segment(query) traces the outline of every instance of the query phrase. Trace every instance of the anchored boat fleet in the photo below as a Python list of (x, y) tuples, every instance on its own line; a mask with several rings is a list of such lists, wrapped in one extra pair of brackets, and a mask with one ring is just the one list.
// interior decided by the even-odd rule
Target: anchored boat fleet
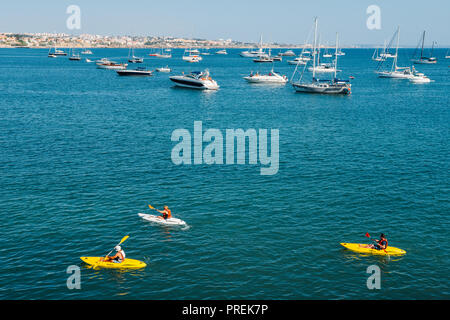
[[(337, 32), (333, 52), (329, 52), (330, 47), (321, 45), (318, 36), (318, 19), (314, 17), (312, 45), (307, 38), (298, 56), (290, 49), (283, 52), (280, 50), (277, 55), (272, 55), (272, 47), (263, 44), (262, 34), (257, 49), (244, 50), (238, 54), (242, 57), (252, 59), (259, 67), (269, 63), (271, 67), (267, 73), (256, 71), (242, 78), (250, 84), (272, 84), (284, 85), (290, 82), (296, 92), (326, 94), (351, 94), (351, 76), (347, 79), (338, 78), (338, 73), (342, 72), (338, 67), (338, 57), (346, 55), (339, 47), (339, 36)], [(414, 83), (428, 83), (433, 81), (423, 73), (416, 70), (414, 64), (436, 64), (437, 58), (433, 56), (435, 41), (432, 42), (431, 51), (427, 54), (424, 46), (426, 31), (422, 32), (418, 45), (411, 60), (412, 64), (408, 66), (398, 66), (400, 31), (400, 27), (398, 27), (388, 44), (384, 43), (383, 49), (375, 48), (371, 60), (376, 61), (377, 65), (375, 72), (379, 78), (406, 79)], [(186, 74), (176, 75), (168, 77), (176, 86), (200, 90), (216, 90), (220, 88), (216, 80), (212, 79), (209, 69), (201, 71), (193, 71)], [(163, 73), (171, 73), (172, 69), (167, 65), (150, 70), (144, 67), (138, 67), (134, 69), (127, 69), (128, 64), (116, 62), (105, 58), (94, 61), (98, 69), (115, 70), (119, 76), (152, 76), (154, 72)], [(195, 48), (186, 48), (182, 56), (182, 60), (189, 63), (198, 63), (203, 60), (202, 56), (209, 56), (213, 54), (223, 56), (229, 55), (226, 49), (221, 49), (212, 54), (207, 47), (201, 51)], [(296, 57), (286, 62), (290, 65), (296, 65), (290, 80), (274, 68), (275, 63), (283, 61), (283, 57)], [(92, 51), (85, 47), (79, 54), (76, 49), (70, 48), (68, 60), (73, 61), (82, 61), (81, 55), (93, 55)], [(151, 52), (148, 56), (155, 58), (172, 58), (172, 50), (168, 48), (160, 48)], [(131, 64), (140, 64), (144, 63), (144, 58), (135, 55), (135, 49), (130, 46), (127, 61)], [(55, 58), (68, 55), (64, 50), (57, 49), (56, 45), (48, 51), (48, 58)], [(94, 62), (86, 57), (86, 63)], [(450, 58), (448, 51), (445, 58)], [(320, 52), (324, 47), (324, 53)], [(395, 52), (391, 51), (395, 48)]]

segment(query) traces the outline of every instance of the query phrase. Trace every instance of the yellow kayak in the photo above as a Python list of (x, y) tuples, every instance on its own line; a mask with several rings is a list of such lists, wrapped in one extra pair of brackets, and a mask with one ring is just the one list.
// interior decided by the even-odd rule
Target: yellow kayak
[(368, 245), (364, 244), (352, 243), (340, 243), (341, 245), (350, 250), (355, 252), (368, 254), (383, 255), (402, 255), (407, 254), (405, 250), (394, 247), (388, 246), (386, 250), (380, 250), (363, 247)]
[(127, 258), (121, 263), (107, 262), (101, 261), (99, 260), (105, 258), (103, 257), (81, 257), (80, 259), (86, 263), (90, 265), (99, 267), (104, 268), (128, 269), (137, 269), (146, 267), (146, 263), (143, 262), (138, 260), (133, 259), (129, 259)]

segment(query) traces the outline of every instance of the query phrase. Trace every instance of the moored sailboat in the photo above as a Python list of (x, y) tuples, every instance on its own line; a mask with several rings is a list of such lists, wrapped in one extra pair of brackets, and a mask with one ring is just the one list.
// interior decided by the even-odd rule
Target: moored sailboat
[[(316, 78), (316, 57), (318, 53), (317, 46), (317, 18), (314, 19), (314, 30), (313, 59), (312, 80), (310, 83), (302, 82), (303, 71), (299, 82), (293, 82), (292, 84), (296, 92), (309, 93), (334, 94), (351, 94), (351, 85), (348, 80), (340, 80), (336, 78), (337, 74), (338, 48), (338, 35), (336, 32), (336, 44), (334, 66), (334, 78), (330, 80), (326, 79), (320, 79)], [(297, 70), (296, 68), (294, 75)]]
[[(403, 79), (407, 79), (412, 78), (413, 74), (410, 67), (398, 67), (397, 63), (398, 59), (398, 52), (400, 32), (400, 27), (398, 27), (396, 31), (393, 36), (393, 37), (397, 36), (396, 47), (395, 55), (393, 55), (393, 61), (392, 66), (390, 70), (381, 70), (384, 60), (379, 63), (376, 72), (380, 78), (390, 78)], [(393, 41), (391, 40), (390, 44)]]
[[(425, 29), (422, 34), (421, 41), (421, 46), (420, 57), (416, 58), (413, 58), (412, 60), (414, 64), (434, 64), (438, 61), (437, 60), (434, 56), (433, 58), (434, 42), (433, 40), (430, 56), (429, 57), (425, 56), (424, 55), (424, 51), (425, 33)], [(413, 55), (414, 56), (416, 55), (417, 47)]]

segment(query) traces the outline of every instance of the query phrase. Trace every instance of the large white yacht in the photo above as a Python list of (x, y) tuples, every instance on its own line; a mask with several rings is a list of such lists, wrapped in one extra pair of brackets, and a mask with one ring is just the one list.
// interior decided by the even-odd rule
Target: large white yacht
[(192, 72), (186, 75), (172, 76), (171, 75), (170, 80), (174, 82), (177, 86), (195, 89), (204, 90), (216, 90), (220, 88), (216, 81), (211, 78), (208, 70), (202, 71), (204, 72), (196, 71)]

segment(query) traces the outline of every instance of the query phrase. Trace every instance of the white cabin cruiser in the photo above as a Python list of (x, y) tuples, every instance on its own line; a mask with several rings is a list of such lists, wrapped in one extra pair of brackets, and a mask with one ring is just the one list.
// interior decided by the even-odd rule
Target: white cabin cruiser
[(221, 55), (227, 55), (228, 54), (226, 50), (224, 49), (217, 51), (216, 54)]
[(162, 67), (154, 69), (158, 72), (162, 72), (167, 73), (171, 72), (171, 70), (167, 65), (166, 67)]
[(258, 51), (247, 51), (249, 50), (240, 52), (240, 56), (243, 57), (251, 58), (255, 58), (259, 57), (261, 53)]
[(101, 69), (118, 70), (124, 70), (126, 69), (128, 65), (123, 63), (119, 64), (114, 62), (105, 62), (107, 63), (97, 64), (97, 68)]
[(279, 54), (281, 56), (295, 56), (295, 54), (292, 50), (288, 50), (284, 52)]
[(265, 75), (257, 73), (253, 74), (253, 72), (248, 76), (244, 77), (245, 80), (251, 83), (259, 83), (274, 84), (272, 83), (281, 84), (286, 84), (288, 80), (286, 76), (282, 75), (279, 74), (273, 71), (273, 68), (269, 73)]
[(431, 79), (427, 77), (424, 73), (417, 72), (413, 65), (412, 69), (413, 75), (413, 76), (409, 78), (410, 81), (414, 83), (427, 83), (431, 82)]
[(313, 70), (313, 68), (316, 73), (331, 73), (340, 72), (340, 70), (336, 70), (336, 69), (333, 65), (324, 63), (321, 64), (314, 67), (310, 67), (309, 66), (308, 71), (312, 72)]
[(204, 90), (215, 90), (219, 89), (217, 82), (211, 78), (208, 69), (202, 72), (198, 71), (191, 72), (190, 74), (178, 76), (170, 76), (170, 80), (174, 82), (177, 86), (195, 89)]

